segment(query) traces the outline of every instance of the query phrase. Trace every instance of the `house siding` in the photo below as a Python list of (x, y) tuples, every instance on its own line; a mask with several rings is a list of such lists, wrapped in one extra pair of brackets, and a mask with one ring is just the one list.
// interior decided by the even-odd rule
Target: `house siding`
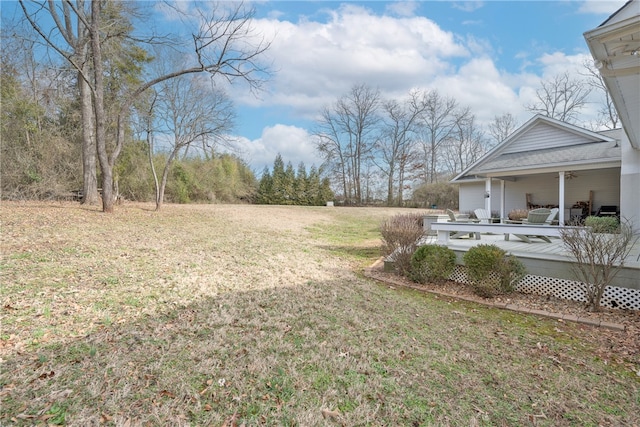
[(625, 134), (622, 143), (622, 163), (620, 179), (621, 183), (620, 209), (622, 215), (626, 220), (630, 221), (635, 231), (640, 233), (640, 150), (633, 149)]
[(591, 139), (545, 123), (538, 123), (504, 149), (503, 154), (527, 152), (557, 147), (563, 147), (593, 142)]
[[(484, 196), (485, 190), (485, 184), (483, 180), (482, 182), (476, 182), (461, 184), (459, 188), (459, 212), (464, 213), (471, 213), (476, 209), (485, 207), (485, 200)], [(501, 185), (499, 180), (492, 180), (491, 193), (491, 212), (499, 212), (500, 208), (500, 199)]]

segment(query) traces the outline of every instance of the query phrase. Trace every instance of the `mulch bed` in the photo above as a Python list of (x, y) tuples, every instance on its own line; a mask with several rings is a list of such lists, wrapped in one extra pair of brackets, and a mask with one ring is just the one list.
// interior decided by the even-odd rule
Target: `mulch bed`
[(486, 305), (554, 318), (563, 323), (570, 322), (578, 324), (581, 336), (597, 345), (598, 356), (606, 360), (613, 360), (627, 365), (640, 376), (640, 311), (602, 308), (600, 312), (587, 311), (583, 303), (567, 300), (545, 295), (526, 294), (517, 292), (493, 298), (485, 298), (475, 295), (470, 287), (466, 284), (450, 281), (442, 283), (419, 284), (395, 273), (384, 271), (384, 263), (378, 262), (364, 271), (365, 275), (393, 286), (400, 286), (455, 299), (470, 301)]

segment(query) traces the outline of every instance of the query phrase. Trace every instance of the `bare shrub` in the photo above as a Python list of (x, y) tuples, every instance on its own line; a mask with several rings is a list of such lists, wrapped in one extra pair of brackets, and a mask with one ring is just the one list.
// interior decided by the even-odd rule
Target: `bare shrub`
[(383, 256), (387, 257), (394, 262), (396, 270), (402, 274), (409, 273), (411, 266), (411, 259), (424, 232), (423, 227), (423, 214), (414, 213), (394, 216), (383, 222), (381, 226), (382, 244), (382, 250)]
[(595, 222), (592, 227), (572, 227), (562, 229), (560, 234), (564, 245), (576, 262), (572, 266), (573, 271), (581, 285), (586, 297), (586, 308), (591, 311), (600, 311), (600, 301), (605, 290), (610, 284), (622, 265), (638, 238), (629, 222), (623, 219), (615, 232), (611, 234), (609, 224)]

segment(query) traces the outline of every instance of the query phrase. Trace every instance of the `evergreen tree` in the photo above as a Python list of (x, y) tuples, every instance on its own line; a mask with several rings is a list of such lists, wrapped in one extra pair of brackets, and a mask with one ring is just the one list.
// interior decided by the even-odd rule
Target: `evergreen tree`
[(310, 169), (307, 179), (307, 185), (306, 183), (309, 205), (318, 205), (319, 194), (320, 190), (320, 177), (318, 171), (314, 165)]
[(295, 178), (294, 193), (294, 199), (296, 204), (301, 205), (311, 205), (311, 202), (308, 197), (307, 190), (307, 177), (306, 168), (303, 162), (300, 162), (297, 170)]
[(284, 163), (280, 154), (278, 153), (274, 161), (272, 176), (272, 196), (268, 204), (284, 204), (285, 199), (285, 195), (284, 191), (286, 178), (285, 173)]
[(295, 189), (296, 178), (294, 169), (290, 161), (289, 163), (288, 161), (285, 171), (283, 186), (284, 204), (290, 205), (297, 204), (296, 198)]
[(280, 153), (274, 159), (273, 174), (265, 166), (259, 186), (256, 201), (261, 204), (278, 204), (312, 206), (323, 206), (334, 198), (334, 194), (330, 187), (330, 182), (328, 178), (321, 179), (319, 171), (315, 166), (311, 167), (308, 174), (302, 161), (295, 172), (290, 161), (285, 167)]
[(273, 179), (270, 173), (269, 168), (265, 166), (262, 175), (258, 188), (257, 203), (262, 204), (270, 204), (274, 196), (273, 187)]

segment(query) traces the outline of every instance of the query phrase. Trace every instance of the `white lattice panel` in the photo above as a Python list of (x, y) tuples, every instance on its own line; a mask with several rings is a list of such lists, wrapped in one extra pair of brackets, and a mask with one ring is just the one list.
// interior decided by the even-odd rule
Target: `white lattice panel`
[[(516, 290), (523, 293), (543, 295), (550, 295), (558, 298), (575, 301), (582, 302), (586, 301), (584, 290), (582, 288), (580, 282), (550, 277), (531, 275), (526, 275), (524, 279), (516, 285)], [(605, 289), (601, 302), (602, 307), (616, 308), (636, 310), (640, 310), (640, 290), (610, 286)], [(463, 283), (469, 283), (464, 266), (457, 265), (454, 271), (450, 277), (451, 280)]]

